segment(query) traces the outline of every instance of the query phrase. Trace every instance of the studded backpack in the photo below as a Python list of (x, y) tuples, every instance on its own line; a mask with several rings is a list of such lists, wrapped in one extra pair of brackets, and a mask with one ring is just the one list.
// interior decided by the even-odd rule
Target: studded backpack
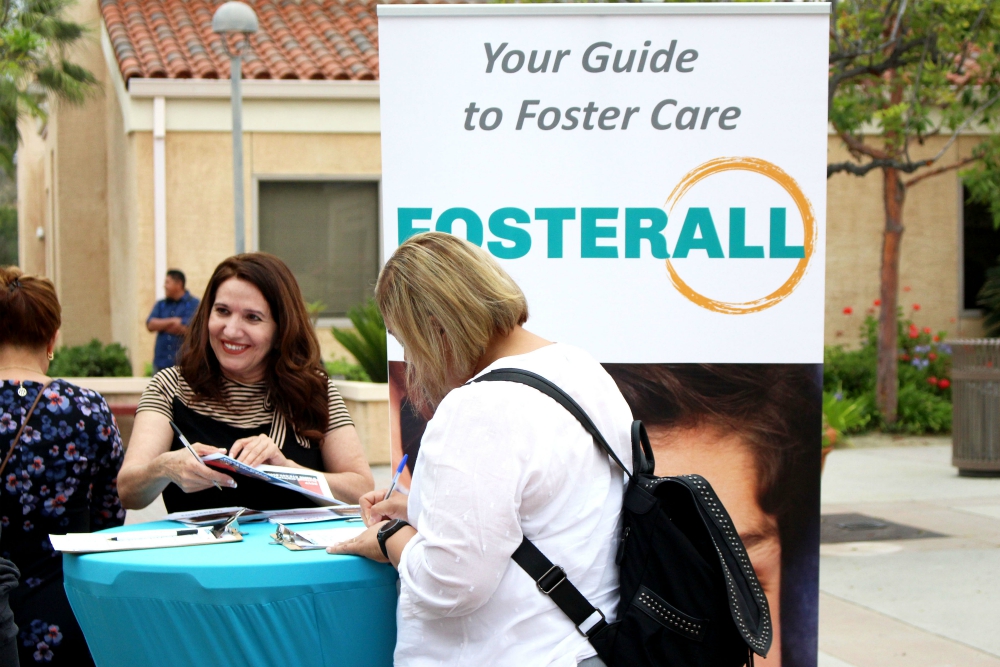
[(567, 409), (629, 478), (623, 505), (623, 524), (616, 560), (620, 570), (620, 594), (616, 621), (611, 623), (573, 586), (560, 566), (552, 563), (526, 536), (511, 558), (534, 579), (540, 592), (546, 595), (571, 619), (580, 634), (588, 638), (608, 667), (738, 667), (753, 664), (754, 654), (765, 657), (771, 645), (772, 629), (767, 600), (729, 515), (707, 481), (698, 475), (655, 477), (653, 452), (641, 421), (632, 424), (633, 472), (627, 470), (582, 408), (565, 392), (543, 377), (522, 369), (496, 369), (474, 381), (513, 381), (538, 390)]

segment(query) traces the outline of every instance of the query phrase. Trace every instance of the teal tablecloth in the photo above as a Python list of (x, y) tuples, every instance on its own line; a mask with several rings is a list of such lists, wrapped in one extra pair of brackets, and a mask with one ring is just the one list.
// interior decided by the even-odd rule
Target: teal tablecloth
[[(69, 600), (80, 623), (98, 667), (184, 667), (188, 665), (286, 667), (390, 667), (395, 643), (396, 573), (392, 567), (351, 556), (331, 556), (322, 551), (293, 552), (269, 542), (270, 524), (244, 524), (241, 529), (247, 534), (241, 543), (83, 555), (64, 555), (65, 585)], [(133, 529), (181, 527), (179, 523), (163, 522), (128, 527)], [(329, 528), (336, 524), (309, 524), (310, 529)]]

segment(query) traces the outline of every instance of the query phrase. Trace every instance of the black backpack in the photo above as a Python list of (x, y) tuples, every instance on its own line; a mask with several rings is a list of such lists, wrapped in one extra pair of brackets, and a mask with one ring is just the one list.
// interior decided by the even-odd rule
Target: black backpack
[(653, 452), (641, 421), (632, 423), (633, 473), (626, 469), (588, 416), (568, 394), (542, 376), (520, 369), (495, 369), (474, 381), (514, 381), (544, 393), (568, 410), (629, 478), (623, 505), (623, 526), (616, 561), (620, 568), (620, 597), (616, 622), (608, 624), (600, 610), (593, 607), (566, 577), (564, 570), (544, 556), (526, 536), (512, 557), (578, 628), (609, 667), (738, 667), (753, 664), (754, 654), (765, 657), (771, 645), (772, 631), (768, 603), (732, 521), (708, 482), (698, 475), (655, 477)]

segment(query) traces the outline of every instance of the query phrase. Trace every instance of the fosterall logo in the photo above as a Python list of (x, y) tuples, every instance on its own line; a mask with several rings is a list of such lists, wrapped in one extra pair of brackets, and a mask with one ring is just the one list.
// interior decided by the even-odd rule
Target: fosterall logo
[[(664, 260), (667, 280), (682, 296), (704, 309), (725, 314), (748, 314), (772, 307), (793, 293), (808, 270), (816, 246), (817, 230), (811, 203), (791, 176), (772, 162), (750, 157), (729, 157), (710, 160), (691, 170), (674, 186), (662, 207), (537, 207), (532, 209), (510, 206), (499, 207), (485, 217), (466, 207), (450, 207), (438, 213), (431, 208), (397, 208), (398, 242), (429, 229), (460, 234), (462, 226), (468, 241), (485, 248), (499, 260), (558, 259), (574, 255), (582, 259)], [(487, 229), (494, 240), (485, 239)]]

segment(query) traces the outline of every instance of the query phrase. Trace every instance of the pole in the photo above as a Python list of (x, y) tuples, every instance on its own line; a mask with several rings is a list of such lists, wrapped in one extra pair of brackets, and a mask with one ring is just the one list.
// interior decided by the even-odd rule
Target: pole
[(234, 188), (235, 244), (236, 254), (245, 253), (244, 202), (243, 155), (242, 132), (241, 64), (242, 54), (235, 56), (231, 57), (231, 98), (232, 120), (233, 166)]

